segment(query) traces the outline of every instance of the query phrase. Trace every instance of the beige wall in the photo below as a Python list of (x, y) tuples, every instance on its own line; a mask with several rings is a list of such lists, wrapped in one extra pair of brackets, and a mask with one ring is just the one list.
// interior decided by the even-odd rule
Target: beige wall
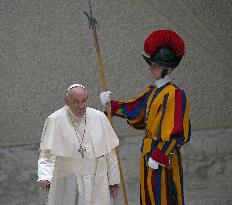
[[(141, 57), (143, 50), (143, 42), (147, 35), (155, 29), (174, 29), (185, 38), (187, 52), (183, 60), (173, 76), (176, 84), (185, 89), (191, 100), (192, 124), (194, 130), (200, 129), (221, 128), (232, 127), (232, 110), (231, 106), (232, 98), (232, 46), (231, 42), (232, 18), (231, 12), (232, 4), (225, 0), (212, 1), (168, 0), (164, 1), (160, 0), (135, 0), (131, 1), (113, 0), (92, 1), (94, 13), (100, 25), (98, 29), (100, 46), (104, 61), (108, 86), (113, 93), (112, 98), (124, 98), (133, 97), (152, 82), (147, 66)], [(0, 100), (0, 145), (5, 146), (12, 144), (23, 144), (39, 142), (44, 121), (46, 116), (63, 105), (63, 97), (66, 87), (75, 82), (86, 84), (89, 93), (90, 105), (102, 110), (99, 99), (100, 90), (92, 38), (86, 18), (82, 11), (88, 11), (87, 1), (69, 0), (38, 0), (8, 1), (0, 1), (0, 83), (1, 89)], [(117, 132), (121, 136), (135, 131), (125, 125), (122, 121), (117, 119)]]

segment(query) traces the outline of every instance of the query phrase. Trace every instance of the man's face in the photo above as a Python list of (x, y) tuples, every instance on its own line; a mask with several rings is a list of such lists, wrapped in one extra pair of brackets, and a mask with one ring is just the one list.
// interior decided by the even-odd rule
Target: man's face
[(68, 91), (69, 93), (69, 94), (67, 98), (67, 104), (75, 116), (80, 117), (78, 118), (83, 117), (86, 111), (87, 103), (87, 97), (86, 90), (82, 88), (79, 87), (73, 88)]
[(151, 65), (150, 67), (151, 71), (151, 74), (153, 78), (158, 79), (161, 77), (162, 69), (159, 67), (155, 65)]

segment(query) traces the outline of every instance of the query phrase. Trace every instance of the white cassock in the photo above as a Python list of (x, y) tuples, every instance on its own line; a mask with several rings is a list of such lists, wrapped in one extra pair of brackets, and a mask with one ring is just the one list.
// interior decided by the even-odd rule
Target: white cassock
[[(112, 204), (112, 198), (110, 195), (109, 185), (120, 184), (120, 177), (117, 158), (115, 152), (115, 147), (119, 145), (119, 141), (105, 114), (92, 108), (86, 108), (86, 125), (85, 122), (85, 118), (76, 118), (67, 105), (64, 107), (50, 115), (47, 119), (44, 126), (40, 147), (40, 157), (38, 161), (38, 180), (48, 180), (52, 182), (48, 196), (48, 205), (108, 205)], [(83, 146), (85, 146), (84, 159), (78, 150), (80, 147), (80, 141), (83, 135), (85, 129), (85, 134), (83, 140)]]

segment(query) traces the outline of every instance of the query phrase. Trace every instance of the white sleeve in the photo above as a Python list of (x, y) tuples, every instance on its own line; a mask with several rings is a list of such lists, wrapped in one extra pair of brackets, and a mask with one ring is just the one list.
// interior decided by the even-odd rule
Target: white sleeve
[(47, 180), (50, 182), (51, 182), (52, 177), (55, 164), (56, 157), (55, 155), (51, 155), (49, 151), (42, 151), (41, 150), (40, 155), (38, 162), (38, 170), (37, 175), (38, 173), (38, 180), (36, 181)]
[(110, 153), (106, 154), (106, 158), (107, 166), (108, 173), (109, 185), (119, 184), (120, 182), (120, 174), (119, 169), (118, 162), (115, 150), (114, 148)]

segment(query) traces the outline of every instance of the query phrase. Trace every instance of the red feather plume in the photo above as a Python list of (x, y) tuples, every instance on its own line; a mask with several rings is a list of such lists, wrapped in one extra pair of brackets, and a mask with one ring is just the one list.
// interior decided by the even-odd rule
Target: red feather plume
[(148, 36), (144, 43), (144, 52), (150, 56), (154, 55), (157, 49), (158, 48), (164, 46), (168, 46), (172, 48), (176, 53), (177, 56), (183, 56), (185, 52), (185, 45), (183, 40), (176, 32), (169, 30), (159, 30), (155, 31)]

